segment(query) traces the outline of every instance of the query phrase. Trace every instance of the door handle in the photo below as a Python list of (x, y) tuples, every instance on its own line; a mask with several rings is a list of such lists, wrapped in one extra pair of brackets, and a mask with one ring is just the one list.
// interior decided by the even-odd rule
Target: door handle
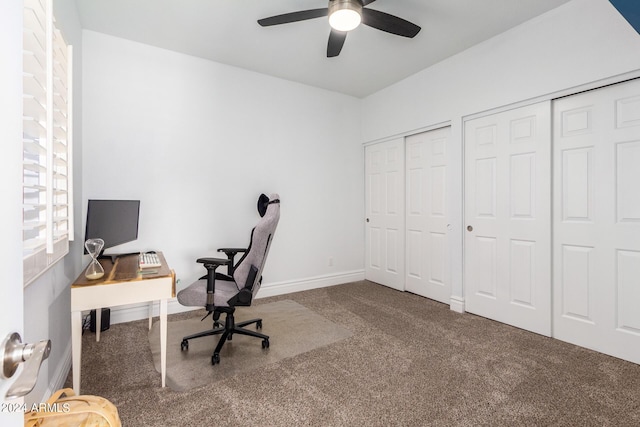
[(472, 230), (473, 232), (473, 227), (470, 225), (467, 226), (467, 231), (471, 232)]
[(14, 332), (6, 337), (0, 348), (0, 361), (2, 365), (0, 372), (0, 378), (5, 379), (11, 378), (15, 373), (19, 364), (25, 362), (25, 365), (21, 375), (9, 389), (6, 394), (6, 398), (14, 398), (24, 396), (30, 392), (34, 387), (37, 380), (40, 367), (43, 361), (48, 358), (51, 348), (51, 340), (44, 340), (30, 344), (22, 344), (20, 335)]

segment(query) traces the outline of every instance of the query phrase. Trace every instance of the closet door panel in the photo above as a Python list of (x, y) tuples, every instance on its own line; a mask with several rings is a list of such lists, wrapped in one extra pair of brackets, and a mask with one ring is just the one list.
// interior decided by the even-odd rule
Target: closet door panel
[(405, 261), (404, 248), (405, 244), (404, 231), (405, 202), (404, 195), (404, 143), (403, 139), (398, 139), (365, 147), (365, 202), (366, 206), (365, 245), (365, 279), (373, 281), (400, 290), (404, 290), (404, 271)]
[(447, 232), (447, 214), (446, 210), (448, 193), (447, 182), (447, 161), (446, 152), (451, 133), (450, 128), (446, 127), (406, 137), (406, 199), (407, 271), (405, 279), (406, 290), (444, 303), (450, 304), (451, 286), (449, 276), (449, 250)]
[(554, 337), (640, 364), (640, 237), (640, 105), (640, 80), (635, 80), (560, 99), (554, 102), (554, 222)]
[(551, 332), (551, 204), (551, 156), (551, 114), (549, 101), (474, 119), (465, 122), (465, 217), (464, 266), (465, 310), (476, 314), (549, 336)]

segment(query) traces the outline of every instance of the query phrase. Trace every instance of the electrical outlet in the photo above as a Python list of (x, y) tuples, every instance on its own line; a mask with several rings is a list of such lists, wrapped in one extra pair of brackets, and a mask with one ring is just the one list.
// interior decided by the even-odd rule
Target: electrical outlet
[(328, 260), (328, 265), (329, 267), (333, 266), (333, 257), (329, 257)]

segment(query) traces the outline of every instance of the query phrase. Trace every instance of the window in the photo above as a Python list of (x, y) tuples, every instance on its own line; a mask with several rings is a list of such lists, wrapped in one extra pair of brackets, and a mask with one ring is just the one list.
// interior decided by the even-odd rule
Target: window
[(66, 44), (60, 31), (56, 29), (52, 11), (52, 0), (24, 0), (23, 65), (23, 241), (24, 285), (28, 285), (52, 265), (68, 253), (69, 241), (73, 239), (72, 148), (72, 47)]

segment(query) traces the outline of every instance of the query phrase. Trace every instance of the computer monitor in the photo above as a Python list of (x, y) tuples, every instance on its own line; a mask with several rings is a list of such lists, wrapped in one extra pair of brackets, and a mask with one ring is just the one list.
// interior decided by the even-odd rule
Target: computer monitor
[(138, 236), (138, 229), (140, 200), (98, 200), (90, 199), (88, 202), (85, 241), (92, 238), (101, 238), (105, 243), (103, 251), (112, 247), (136, 240)]

